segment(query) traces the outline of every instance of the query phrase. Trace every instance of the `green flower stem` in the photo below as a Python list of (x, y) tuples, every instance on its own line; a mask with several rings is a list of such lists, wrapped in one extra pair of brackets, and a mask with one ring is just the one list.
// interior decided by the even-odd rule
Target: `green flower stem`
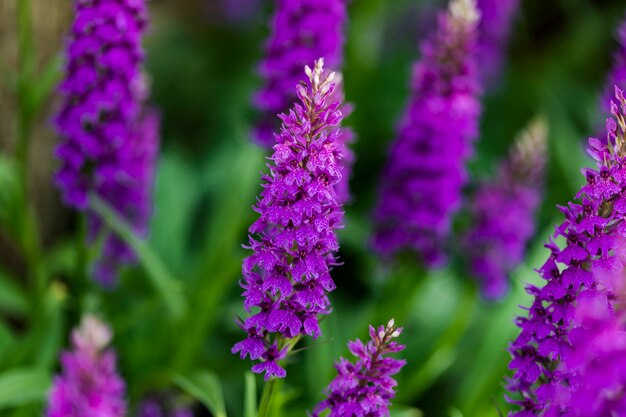
[(257, 417), (270, 417), (271, 404), (277, 391), (276, 389), (276, 378), (273, 378), (264, 384), (264, 388), (262, 394), (258, 412)]
[[(265, 383), (260, 402), (257, 417), (271, 417), (272, 405), (279, 391), (277, 388), (277, 378), (273, 378)], [(285, 340), (280, 337), (278, 339), (278, 346), (279, 350), (287, 348), (287, 357), (300, 339), (300, 335), (294, 338)]]

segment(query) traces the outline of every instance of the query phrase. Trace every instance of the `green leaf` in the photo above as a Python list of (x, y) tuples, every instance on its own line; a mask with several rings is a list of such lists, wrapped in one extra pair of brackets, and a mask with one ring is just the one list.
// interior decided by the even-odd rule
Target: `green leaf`
[(244, 409), (244, 417), (256, 417), (257, 402), (257, 398), (256, 381), (254, 375), (250, 372), (245, 372), (245, 386)]
[(91, 204), (95, 211), (102, 217), (115, 233), (131, 246), (140, 262), (145, 269), (148, 276), (168, 307), (171, 313), (174, 318), (180, 318), (183, 314), (185, 310), (185, 301), (183, 294), (181, 282), (174, 278), (160, 259), (145, 242), (135, 236), (131, 229), (108, 204), (96, 196), (91, 196)]
[(40, 370), (30, 369), (16, 369), (0, 374), (0, 409), (3, 409), (37, 403), (40, 403), (44, 401), (51, 382), (51, 379), (49, 374)]
[(182, 389), (206, 406), (211, 413), (216, 417), (227, 417), (225, 408), (223, 394), (221, 384), (217, 376), (210, 372), (206, 371), (196, 371), (188, 377), (180, 375), (174, 376), (174, 382)]

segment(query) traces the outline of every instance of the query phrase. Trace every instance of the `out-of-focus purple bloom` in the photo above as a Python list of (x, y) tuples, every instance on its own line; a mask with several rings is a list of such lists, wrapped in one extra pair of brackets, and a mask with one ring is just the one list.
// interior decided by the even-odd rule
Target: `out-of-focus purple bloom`
[(497, 176), (493, 180), (479, 185), (473, 199), (471, 207), (472, 228), (464, 239), (464, 250), (467, 254), (473, 274), (480, 282), (483, 296), (490, 300), (503, 297), (509, 288), (508, 274), (523, 261), (528, 241), (534, 233), (534, 216), (541, 200), (546, 151), (546, 125), (540, 121), (535, 121), (519, 138), (508, 159), (503, 163)]
[(452, 217), (459, 208), (462, 189), (467, 181), (466, 162), (473, 152), (473, 143), (478, 135), (478, 126), (481, 109), (479, 99), (481, 87), (476, 65), (476, 30), (479, 17), (473, 0), (455, 0), (450, 3), (449, 12), (440, 16), (438, 31), (421, 46), (423, 57), (415, 66), (412, 85), (413, 93), (398, 132), (398, 138), (392, 146), (387, 165), (383, 174), (378, 206), (374, 215), (377, 224), (373, 244), (379, 253), (387, 257), (405, 249), (415, 251), (428, 266), (438, 266), (445, 262), (443, 246), (450, 233)]
[[(257, 143), (267, 148), (272, 148), (275, 142), (274, 132), (278, 126), (276, 115), (289, 109), (297, 99), (293, 86), (299, 82), (302, 67), (323, 56), (327, 68), (335, 70), (340, 68), (343, 58), (344, 31), (347, 18), (346, 4), (348, 0), (278, 0), (276, 14), (274, 18), (271, 37), (266, 47), (266, 56), (259, 69), (260, 73), (264, 80), (264, 87), (255, 95), (255, 102), (262, 114), (261, 119), (254, 136)], [(354, 157), (349, 145), (354, 139), (353, 131), (342, 126), (338, 141), (343, 158), (344, 170), (341, 181), (336, 185), (338, 202), (345, 203), (350, 197), (348, 184)], [(337, 101), (344, 104), (343, 81), (337, 77), (335, 91)], [(351, 106), (347, 104), (342, 110), (345, 118), (352, 111)]]
[(556, 228), (555, 236), (562, 236), (567, 241), (562, 249), (552, 241), (546, 245), (552, 254), (538, 272), (547, 283), (541, 288), (530, 285), (527, 292), (535, 298), (526, 317), (519, 317), (517, 323), (522, 331), (509, 348), (513, 358), (509, 367), (515, 371), (508, 388), (511, 394), (511, 402), (519, 405), (519, 409), (512, 416), (539, 416), (559, 399), (554, 396), (558, 387), (571, 386), (572, 378), (571, 368), (556, 366), (571, 360), (573, 336), (571, 332), (575, 324), (577, 299), (593, 296), (595, 292), (607, 290), (607, 300), (613, 299), (612, 291), (600, 278), (603, 274), (619, 272), (624, 266), (620, 255), (623, 239), (626, 234), (626, 142), (626, 101), (621, 90), (616, 87), (616, 97), (611, 106), (612, 118), (607, 119), (606, 125), (610, 146), (604, 145), (597, 139), (590, 139), (590, 153), (597, 162), (597, 170), (589, 168), (584, 171), (587, 181), (576, 196), (577, 202), (561, 208), (566, 220)]
[(305, 67), (309, 82), (297, 85), (299, 101), (287, 114), (279, 115), (284, 124), (276, 138), (268, 174), (263, 176), (263, 190), (255, 208), (260, 217), (250, 228), (249, 248), (254, 252), (243, 262), (244, 307), (249, 312), (253, 309), (257, 311), (241, 324), (248, 336), (232, 348), (233, 353), (239, 352), (242, 359), (249, 355), (252, 360), (262, 360), (251, 369), (256, 372), (266, 372), (265, 378), (285, 376), (285, 372), (278, 363), (288, 352), (289, 340), (306, 334), (316, 338), (320, 333), (317, 316), (330, 313), (330, 302), (326, 294), (336, 288), (329, 271), (337, 262), (335, 256), (338, 246), (335, 230), (342, 226), (343, 213), (336, 197), (335, 186), (341, 179), (340, 126), (343, 116), (334, 91), (333, 74), (323, 73), (323, 59), (316, 61), (314, 69)]
[(116, 371), (116, 360), (114, 352), (107, 348), (112, 336), (109, 328), (97, 319), (91, 316), (85, 316), (82, 321), (80, 327), (72, 333), (72, 351), (61, 354), (62, 373), (54, 379), (53, 386), (49, 394), (48, 404), (46, 417), (122, 417), (126, 415), (125, 384)]
[[(168, 401), (164, 401), (161, 397), (157, 400), (156, 398), (149, 398), (141, 402), (138, 407), (137, 414), (138, 417), (193, 417), (193, 414), (189, 408), (184, 406), (172, 406)], [(164, 407), (163, 404), (167, 402), (170, 407)]]
[(149, 92), (140, 68), (143, 61), (141, 40), (147, 21), (147, 12), (143, 0), (77, 0), (75, 19), (67, 49), (66, 77), (59, 88), (63, 101), (55, 122), (61, 142), (55, 151), (61, 162), (56, 182), (67, 204), (88, 213), (90, 226), (89, 232), (91, 240), (104, 232), (104, 250), (95, 269), (95, 276), (103, 285), (113, 285), (119, 264), (133, 262), (133, 252), (111, 232), (103, 228), (102, 220), (89, 208), (89, 195), (93, 194), (104, 200), (128, 222), (139, 236), (146, 236), (151, 209), (151, 192), (158, 145), (158, 115), (144, 106)]
[(478, 8), (481, 14), (481, 22), (479, 28), (479, 37), (478, 50), (480, 70), (487, 84), (491, 84), (497, 80), (500, 76), (507, 47), (512, 24), (516, 13), (519, 8), (519, 0), (477, 0)]
[(317, 417), (326, 410), (330, 411), (327, 417), (380, 417), (389, 416), (389, 407), (395, 395), (395, 387), (397, 383), (392, 376), (400, 371), (407, 361), (391, 358), (386, 355), (402, 351), (405, 347), (392, 340), (401, 334), (403, 328), (396, 328), (393, 319), (385, 326), (381, 326), (376, 329), (370, 325), (370, 340), (365, 344), (359, 340), (349, 342), (348, 346), (351, 353), (358, 358), (354, 364), (343, 358), (335, 365), (338, 374), (326, 390), (327, 398), (317, 405), (312, 416)]
[(260, 73), (264, 80), (264, 87), (256, 94), (255, 103), (264, 115), (255, 135), (256, 142), (268, 149), (274, 145), (274, 132), (277, 126), (276, 115), (288, 110), (297, 99), (293, 86), (300, 81), (302, 68), (320, 57), (324, 57), (326, 66), (333, 69), (341, 68), (344, 39), (343, 30), (347, 18), (346, 5), (347, 0), (278, 0), (272, 24), (272, 34), (266, 46), (266, 56), (259, 68)]

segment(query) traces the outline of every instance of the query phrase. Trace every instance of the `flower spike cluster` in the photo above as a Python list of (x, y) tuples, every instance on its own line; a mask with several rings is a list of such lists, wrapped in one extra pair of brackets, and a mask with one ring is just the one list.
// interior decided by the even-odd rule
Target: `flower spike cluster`
[(378, 206), (374, 215), (377, 226), (373, 243), (376, 250), (384, 256), (388, 257), (406, 249), (415, 251), (428, 266), (438, 266), (445, 261), (443, 246), (450, 232), (452, 218), (460, 206), (462, 189), (467, 181), (466, 162), (473, 152), (473, 144), (478, 134), (478, 126), (481, 109), (479, 98), (481, 92), (480, 79), (476, 64), (476, 39), (479, 16), (474, 0), (452, 0), (447, 13), (440, 16), (438, 29), (432, 38), (422, 45), (422, 60), (415, 66), (412, 85), (413, 93), (383, 174)]
[(286, 372), (277, 362), (286, 357), (290, 345), (302, 335), (319, 336), (318, 316), (330, 313), (330, 304), (327, 293), (336, 288), (329, 271), (338, 263), (335, 256), (338, 246), (335, 230), (342, 226), (343, 212), (337, 201), (334, 188), (341, 178), (341, 155), (337, 141), (341, 133), (339, 127), (343, 116), (339, 108), (341, 103), (335, 100), (333, 74), (324, 73), (323, 60), (319, 58), (313, 69), (306, 67), (308, 82), (297, 85), (297, 93), (300, 101), (286, 114), (279, 115), (284, 124), (276, 138), (268, 174), (263, 176), (263, 190), (255, 208), (260, 218), (249, 228), (250, 236), (249, 245), (253, 252), (243, 263), (244, 307), (251, 315), (241, 324), (248, 337), (234, 346), (232, 352), (259, 362), (251, 368), (255, 373), (265, 372), (265, 378), (284, 377)]
[[(522, 331), (509, 347), (513, 358), (509, 367), (515, 371), (508, 388), (511, 394), (510, 401), (519, 406), (519, 410), (511, 414), (518, 417), (539, 416), (555, 402), (554, 394), (557, 387), (572, 386), (572, 372), (556, 365), (569, 362), (572, 349), (572, 332), (578, 304), (576, 300), (602, 290), (604, 286), (597, 278), (602, 272), (620, 270), (622, 262), (616, 255), (619, 251), (622, 239), (626, 234), (626, 103), (622, 90), (616, 88), (615, 100), (611, 104), (612, 117), (606, 121), (608, 146), (595, 139), (590, 139), (590, 153), (597, 162), (597, 169), (587, 168), (584, 172), (587, 181), (576, 196), (577, 201), (560, 208), (565, 216), (564, 222), (556, 228), (555, 237), (563, 237), (566, 243), (561, 247), (551, 240), (546, 246), (552, 254), (538, 272), (546, 282), (542, 288), (529, 286), (528, 291), (534, 298), (526, 316), (518, 318), (517, 323)], [(614, 299), (609, 290), (608, 300)]]
[(104, 247), (100, 261), (96, 263), (95, 276), (103, 285), (113, 285), (119, 264), (133, 262), (133, 252), (109, 231), (104, 229), (102, 221), (90, 208), (89, 197), (91, 193), (105, 201), (128, 221), (138, 235), (143, 237), (146, 233), (151, 210), (151, 193), (158, 142), (158, 116), (146, 107), (148, 92), (147, 81), (140, 71), (144, 58), (140, 42), (147, 23), (147, 11), (143, 0), (76, 0), (76, 15), (67, 49), (66, 77), (59, 88), (63, 101), (55, 122), (61, 142), (55, 151), (62, 164), (56, 176), (56, 182), (67, 205), (88, 213), (90, 226), (89, 234), (92, 241), (104, 234)]
[(498, 299), (505, 295), (509, 287), (508, 278), (511, 271), (523, 261), (528, 241), (534, 233), (534, 215), (541, 201), (541, 195), (546, 157), (546, 127), (542, 121), (536, 119), (519, 138), (508, 159), (504, 161), (497, 176), (491, 181), (479, 185), (470, 207), (473, 227), (464, 239), (464, 249), (468, 256), (472, 272), (480, 283), (483, 296), (488, 299)]
[(406, 347), (393, 340), (401, 334), (403, 328), (396, 328), (393, 319), (385, 326), (380, 326), (376, 329), (370, 325), (370, 340), (365, 344), (359, 340), (349, 342), (348, 346), (351, 353), (358, 358), (354, 364), (342, 357), (335, 366), (338, 374), (326, 390), (327, 398), (317, 405), (313, 413), (313, 417), (318, 417), (326, 410), (330, 411), (327, 417), (384, 417), (389, 416), (389, 407), (395, 395), (395, 388), (397, 384), (392, 375), (397, 374), (407, 361), (386, 356), (401, 351)]
[(503, 64), (513, 20), (519, 7), (519, 0), (477, 0), (479, 11), (480, 9), (481, 17), (478, 52), (480, 59), (480, 70), (486, 83), (493, 84), (499, 78)]
[(73, 332), (72, 337), (73, 351), (65, 352), (61, 355), (62, 374), (55, 378), (49, 396), (46, 417), (122, 417), (126, 416), (125, 387), (124, 382), (117, 373), (115, 352), (107, 348), (113, 335), (108, 327), (93, 316), (85, 316), (82, 320), (80, 327)]

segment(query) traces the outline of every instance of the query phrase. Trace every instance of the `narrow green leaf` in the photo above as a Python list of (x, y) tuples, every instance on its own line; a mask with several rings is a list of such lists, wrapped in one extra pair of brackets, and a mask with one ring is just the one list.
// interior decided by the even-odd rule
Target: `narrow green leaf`
[(174, 382), (182, 389), (206, 406), (211, 413), (216, 417), (227, 417), (225, 408), (223, 394), (221, 384), (217, 376), (210, 372), (206, 371), (198, 371), (187, 377), (180, 375), (174, 376)]
[(40, 370), (28, 369), (16, 369), (0, 374), (0, 409), (3, 409), (37, 403), (40, 403), (44, 401), (51, 382), (51, 379), (49, 374)]
[(148, 276), (168, 307), (174, 318), (180, 318), (184, 312), (185, 308), (185, 301), (183, 294), (181, 282), (174, 278), (160, 259), (145, 242), (137, 238), (125, 221), (121, 219), (113, 209), (105, 202), (96, 196), (91, 196), (91, 204), (93, 208), (106, 222), (111, 228), (118, 235), (133, 248), (140, 262), (145, 269)]
[(257, 417), (256, 411), (257, 407), (257, 395), (256, 380), (254, 376), (251, 372), (245, 372), (245, 386), (244, 409), (244, 417)]

